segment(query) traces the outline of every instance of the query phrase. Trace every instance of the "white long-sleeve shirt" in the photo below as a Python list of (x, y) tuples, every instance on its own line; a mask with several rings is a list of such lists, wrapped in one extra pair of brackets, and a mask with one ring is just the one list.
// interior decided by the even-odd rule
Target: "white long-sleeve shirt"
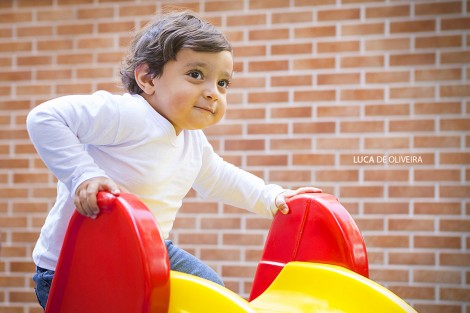
[(272, 217), (277, 210), (274, 203), (275, 196), (284, 190), (280, 186), (268, 185), (261, 179), (226, 162), (215, 153), (201, 130), (184, 130), (177, 136), (171, 123), (155, 111), (145, 99), (138, 95), (113, 95), (102, 90), (91, 95), (67, 96), (48, 101), (34, 108), (28, 115), (27, 126), (30, 137), (41, 158), (58, 179), (57, 198), (47, 217), (33, 252), (33, 259), (38, 266), (54, 271), (68, 224), (74, 210), (73, 197), (78, 186), (87, 179), (99, 176), (109, 177), (140, 198), (154, 214), (165, 238), (167, 238), (183, 199), (192, 187), (203, 197), (246, 209), (267, 217)]

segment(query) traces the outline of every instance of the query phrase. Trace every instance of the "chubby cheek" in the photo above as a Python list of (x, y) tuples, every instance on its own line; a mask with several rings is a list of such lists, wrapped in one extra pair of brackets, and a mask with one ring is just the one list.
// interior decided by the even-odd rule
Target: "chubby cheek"
[(217, 110), (216, 115), (217, 122), (219, 122), (224, 116), (226, 112), (227, 106), (225, 102), (224, 103), (219, 105)]

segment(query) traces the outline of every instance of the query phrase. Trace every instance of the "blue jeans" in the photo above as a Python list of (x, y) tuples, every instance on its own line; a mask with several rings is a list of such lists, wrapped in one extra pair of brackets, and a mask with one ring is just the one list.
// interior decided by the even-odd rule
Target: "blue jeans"
[[(170, 269), (176, 271), (191, 274), (214, 282), (223, 286), (224, 284), (222, 280), (216, 272), (197, 258), (182, 249), (181, 249), (174, 245), (169, 239), (165, 241), (168, 252), (170, 264)], [(48, 297), (54, 274), (54, 271), (37, 267), (36, 272), (33, 276), (33, 279), (36, 284), (35, 291), (39, 304), (45, 309)]]

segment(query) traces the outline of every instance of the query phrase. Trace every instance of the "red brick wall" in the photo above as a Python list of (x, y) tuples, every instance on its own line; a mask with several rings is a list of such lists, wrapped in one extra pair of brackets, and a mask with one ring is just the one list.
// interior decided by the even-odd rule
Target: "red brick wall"
[[(369, 253), (372, 278), (397, 293), (421, 312), (470, 312), (470, 206), (469, 202), (470, 158), (470, 2), (465, 0), (434, 1), (430, 0), (273, 0), (177, 1), (180, 6), (198, 11), (225, 31), (235, 47), (236, 72), (229, 99), (230, 103), (226, 117), (220, 125), (207, 130), (211, 143), (224, 158), (272, 182), (291, 187), (313, 185), (337, 196), (354, 216), (365, 237)], [(40, 312), (33, 293), (30, 275), (34, 269), (30, 254), (48, 209), (54, 201), (55, 182), (30, 145), (25, 127), (25, 116), (30, 109), (45, 100), (64, 94), (87, 93), (102, 89), (118, 92), (119, 63), (130, 37), (130, 30), (141, 27), (163, 5), (160, 1), (140, 0), (2, 0), (0, 4), (0, 206), (1, 247), (0, 256), (0, 312)], [(223, 275), (228, 287), (246, 297), (262, 249), (269, 221), (222, 204), (204, 201), (190, 194), (182, 210), (171, 238), (206, 261)], [(397, 156), (416, 156), (420, 163), (407, 163)], [(360, 163), (365, 157), (374, 164)], [(393, 156), (385, 163), (382, 156)]]

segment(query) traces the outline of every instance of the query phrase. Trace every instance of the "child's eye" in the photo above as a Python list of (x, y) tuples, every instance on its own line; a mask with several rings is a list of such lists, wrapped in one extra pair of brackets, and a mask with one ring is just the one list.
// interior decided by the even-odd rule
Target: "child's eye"
[(201, 72), (197, 70), (193, 70), (188, 73), (188, 77), (189, 76), (195, 79), (199, 80), (203, 79), (203, 76)]
[(227, 88), (226, 89), (230, 86), (230, 81), (228, 80), (222, 80), (218, 82), (218, 85), (223, 88)]

